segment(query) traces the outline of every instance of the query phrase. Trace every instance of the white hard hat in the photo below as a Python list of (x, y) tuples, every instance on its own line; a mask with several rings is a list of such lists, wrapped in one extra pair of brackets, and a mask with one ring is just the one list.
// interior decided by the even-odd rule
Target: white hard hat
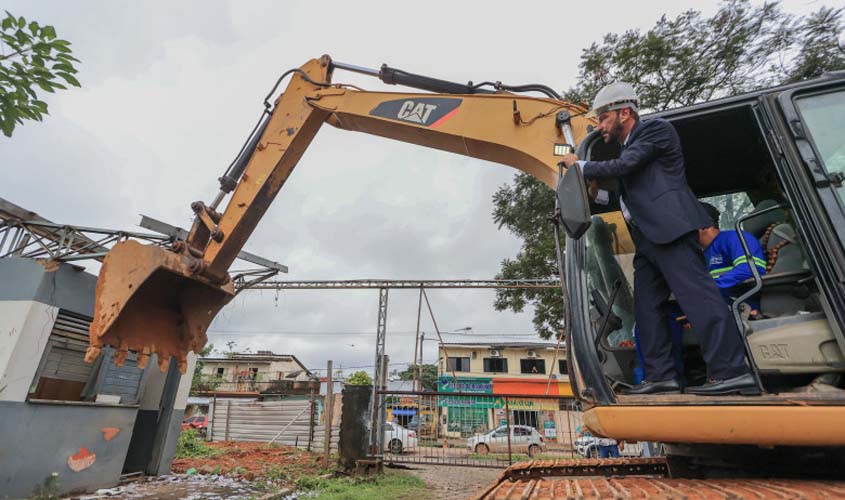
[(632, 85), (626, 82), (619, 81), (609, 84), (604, 87), (597, 93), (591, 110), (587, 115), (589, 117), (595, 117), (604, 112), (628, 107), (638, 113), (639, 111), (639, 99)]

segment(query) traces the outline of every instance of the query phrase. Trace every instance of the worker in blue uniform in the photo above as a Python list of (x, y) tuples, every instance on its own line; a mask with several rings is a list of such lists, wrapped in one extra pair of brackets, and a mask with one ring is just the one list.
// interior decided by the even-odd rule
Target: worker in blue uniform
[[(699, 230), (699, 242), (704, 250), (705, 261), (709, 272), (714, 279), (723, 297), (728, 304), (732, 304), (737, 297), (741, 295), (744, 290), (738, 289), (739, 284), (753, 277), (751, 267), (737, 232), (733, 230), (719, 230), (720, 211), (712, 205), (707, 203), (701, 203), (713, 222), (712, 226)], [(753, 263), (762, 277), (766, 272), (766, 262), (761, 244), (752, 234), (743, 231), (743, 235), (753, 258)], [(752, 318), (759, 316), (759, 298), (753, 297), (745, 302), (750, 306)]]
[[(606, 143), (617, 142), (622, 148), (619, 158), (606, 161), (582, 161), (570, 154), (561, 158), (567, 168), (579, 162), (585, 179), (615, 178), (619, 180), (619, 207), (630, 229), (636, 249), (634, 260), (634, 303), (638, 340), (643, 353), (645, 380), (626, 391), (630, 394), (678, 393), (681, 389), (681, 380), (673, 359), (671, 334), (664, 313), (671, 293), (695, 327), (707, 366), (708, 381), (701, 386), (687, 387), (685, 392), (703, 395), (741, 394), (759, 394), (759, 390), (746, 362), (744, 345), (736, 324), (716, 285), (707, 272), (702, 249), (698, 240), (698, 230), (711, 226), (712, 222), (687, 184), (680, 139), (672, 124), (661, 118), (639, 120), (639, 99), (631, 84), (616, 82), (601, 89), (594, 100), (591, 114), (597, 117), (597, 128)], [(596, 192), (595, 203), (607, 203), (608, 195)]]

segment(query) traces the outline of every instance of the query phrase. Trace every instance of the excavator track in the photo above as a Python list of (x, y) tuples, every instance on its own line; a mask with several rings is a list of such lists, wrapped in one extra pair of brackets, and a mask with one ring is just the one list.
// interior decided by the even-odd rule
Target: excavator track
[(780, 479), (672, 479), (665, 477), (667, 470), (666, 462), (660, 458), (621, 458), (617, 459), (547, 460), (517, 463), (505, 470), (495, 483), (476, 498), (480, 500), (506, 500), (527, 499), (550, 500), (633, 500), (644, 499), (667, 500), (775, 500), (813, 500), (845, 498), (845, 482)]

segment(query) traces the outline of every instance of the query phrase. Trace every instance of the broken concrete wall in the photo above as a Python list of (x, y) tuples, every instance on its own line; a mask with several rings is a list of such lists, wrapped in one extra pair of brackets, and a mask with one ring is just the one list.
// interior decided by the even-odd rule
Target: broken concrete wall
[(53, 404), (0, 401), (0, 443), (4, 443), (0, 450), (0, 498), (26, 498), (54, 472), (58, 474), (58, 486), (60, 492), (87, 491), (116, 484), (122, 471), (137, 410), (133, 407), (108, 406), (89, 403), (73, 405), (67, 403)]
[(47, 343), (49, 335), (60, 309), (64, 309), (88, 316), (93, 316), (93, 300), (96, 277), (81, 271), (76, 267), (68, 265), (52, 266), (48, 270), (45, 265), (30, 259), (0, 258), (0, 336), (0, 400), (13, 401), (24, 401), (39, 365), (39, 361)]
[[(0, 498), (30, 497), (34, 489), (54, 472), (58, 474), (59, 493), (90, 490), (117, 484), (128, 455), (139, 456), (138, 452), (130, 453), (130, 449), (149, 441), (152, 447), (140, 454), (145, 459), (141, 469), (154, 474), (168, 473), (177, 441), (191, 377), (180, 377), (178, 370), (168, 376), (160, 373), (155, 362), (149, 364), (141, 379), (133, 379), (140, 385), (135, 398), (150, 417), (149, 431), (132, 440), (138, 412), (138, 404), (107, 404), (50, 397), (41, 399), (66, 399), (61, 401), (34, 400), (30, 392), (35, 386), (40, 368), (48, 369), (48, 357), (45, 353), (58, 318), (65, 312), (90, 319), (93, 314), (94, 291), (96, 277), (68, 264), (44, 264), (30, 259), (0, 258), (0, 423)], [(92, 369), (89, 385), (80, 374), (80, 384), (97, 388)], [(74, 339), (84, 342), (85, 334), (77, 325)], [(188, 369), (193, 370), (195, 358), (191, 357)], [(74, 370), (88, 367), (76, 364)], [(98, 397), (102, 392), (98, 389), (93, 391)]]

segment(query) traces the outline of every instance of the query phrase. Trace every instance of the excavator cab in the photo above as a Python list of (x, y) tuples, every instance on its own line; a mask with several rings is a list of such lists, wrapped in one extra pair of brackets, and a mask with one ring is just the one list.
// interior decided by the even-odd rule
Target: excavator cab
[[(762, 396), (626, 395), (620, 390), (643, 379), (637, 352), (633, 301), (634, 245), (615, 198), (607, 206), (590, 203), (591, 223), (581, 237), (568, 231), (565, 260), (569, 303), (570, 378), (575, 392), (588, 408), (584, 420), (593, 431), (622, 440), (687, 443), (684, 454), (701, 457), (702, 451), (689, 443), (778, 447), (789, 445), (793, 458), (813, 447), (845, 446), (845, 433), (834, 417), (845, 405), (845, 300), (841, 288), (845, 278), (845, 139), (845, 75), (840, 72), (811, 81), (658, 113), (674, 125), (682, 141), (688, 182), (699, 199), (715, 205), (723, 212), (719, 226), (758, 238), (765, 254), (765, 270), (737, 286), (738, 292), (729, 304), (746, 346), (749, 363), (764, 390)], [(705, 369), (695, 325), (683, 322), (683, 311), (667, 306), (667, 322), (672, 323), (674, 357), (689, 386), (704, 383)], [(583, 159), (608, 159), (620, 154), (593, 132), (578, 145)], [(708, 450), (723, 460), (746, 455), (731, 447)], [(750, 316), (743, 304), (751, 298), (759, 304), (759, 315)], [(560, 204), (577, 205), (571, 195)]]

